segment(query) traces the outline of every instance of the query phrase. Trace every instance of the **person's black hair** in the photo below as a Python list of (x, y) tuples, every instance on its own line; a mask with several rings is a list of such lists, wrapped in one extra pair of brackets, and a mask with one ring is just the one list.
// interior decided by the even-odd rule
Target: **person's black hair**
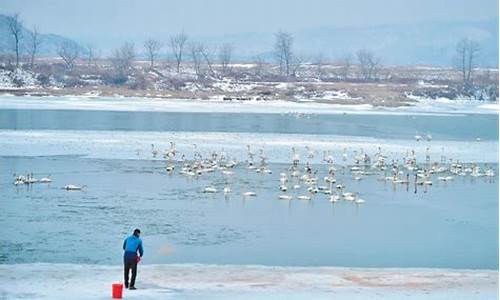
[(137, 236), (141, 233), (140, 229), (138, 229), (136, 228), (133, 233), (133, 234)]

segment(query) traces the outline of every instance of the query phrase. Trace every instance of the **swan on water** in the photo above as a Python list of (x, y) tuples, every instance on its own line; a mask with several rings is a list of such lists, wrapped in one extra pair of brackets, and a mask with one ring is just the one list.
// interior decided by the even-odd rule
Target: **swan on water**
[(217, 189), (216, 188), (212, 186), (207, 186), (209, 187), (205, 187), (203, 191), (205, 193), (216, 193), (217, 191)]
[(250, 192), (245, 192), (244, 191), (243, 196), (254, 196), (258, 195), (254, 192), (248, 191)]
[(80, 186), (75, 185), (71, 184), (69, 184), (65, 186), (62, 188), (69, 191), (72, 190), (81, 190), (86, 187), (87, 187), (86, 185)]
[(50, 178), (50, 174), (49, 176), (41, 178), (39, 181), (41, 183), (51, 183), (52, 181), (51, 176)]

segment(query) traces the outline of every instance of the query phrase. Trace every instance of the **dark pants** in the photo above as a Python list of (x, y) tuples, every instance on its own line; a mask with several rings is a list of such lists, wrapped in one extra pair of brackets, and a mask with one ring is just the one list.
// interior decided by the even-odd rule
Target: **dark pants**
[[(125, 287), (134, 287), (135, 285), (136, 276), (137, 272), (137, 262), (136, 257), (132, 257), (134, 258), (125, 258), (124, 261), (124, 273)], [(132, 277), (131, 275), (130, 285), (129, 282), (129, 274), (130, 270), (132, 271)]]

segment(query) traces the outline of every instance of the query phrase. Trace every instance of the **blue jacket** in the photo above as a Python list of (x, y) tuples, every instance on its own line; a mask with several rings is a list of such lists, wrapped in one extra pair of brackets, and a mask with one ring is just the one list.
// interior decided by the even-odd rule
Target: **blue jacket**
[(137, 256), (137, 252), (140, 252), (139, 253), (142, 258), (143, 254), (143, 249), (142, 240), (138, 237), (134, 235), (130, 236), (124, 240), (123, 245), (124, 254), (124, 258), (134, 258)]

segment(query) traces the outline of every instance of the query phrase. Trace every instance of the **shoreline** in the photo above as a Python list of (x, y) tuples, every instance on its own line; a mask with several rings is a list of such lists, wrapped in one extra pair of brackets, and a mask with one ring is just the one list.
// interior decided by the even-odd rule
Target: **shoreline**
[(302, 101), (296, 100), (225, 100), (221, 98), (201, 99), (194, 98), (186, 99), (130, 96), (102, 96), (89, 94), (83, 95), (46, 95), (42, 96), (26, 95), (20, 96), (6, 93), (0, 95), (0, 109), (43, 109), (66, 110), (92, 110), (137, 112), (183, 112), (206, 113), (251, 113), (274, 114), (369, 114), (422, 115), (442, 116), (472, 114), (488, 114), (499, 115), (500, 102), (479, 101), (473, 100), (423, 99), (406, 102), (401, 106), (379, 106), (363, 103), (356, 104), (344, 103), (325, 103), (325, 101), (307, 100)]
[[(230, 299), (279, 298), (308, 299), (312, 296), (316, 299), (389, 299), (476, 299), (492, 299), (498, 297), (498, 270), (482, 270), (410, 268), (357, 268), (335, 267), (296, 267), (245, 265), (163, 264), (139, 265), (137, 285), (140, 289), (133, 292), (125, 291), (125, 298), (132, 299), (182, 298), (195, 299)], [(104, 299), (110, 297), (112, 282), (121, 282), (122, 266), (101, 265), (59, 264), (36, 263), (34, 264), (0, 264), (0, 295), (8, 299), (36, 298), (41, 299), (88, 299)], [(73, 294), (78, 289), (78, 294)]]

